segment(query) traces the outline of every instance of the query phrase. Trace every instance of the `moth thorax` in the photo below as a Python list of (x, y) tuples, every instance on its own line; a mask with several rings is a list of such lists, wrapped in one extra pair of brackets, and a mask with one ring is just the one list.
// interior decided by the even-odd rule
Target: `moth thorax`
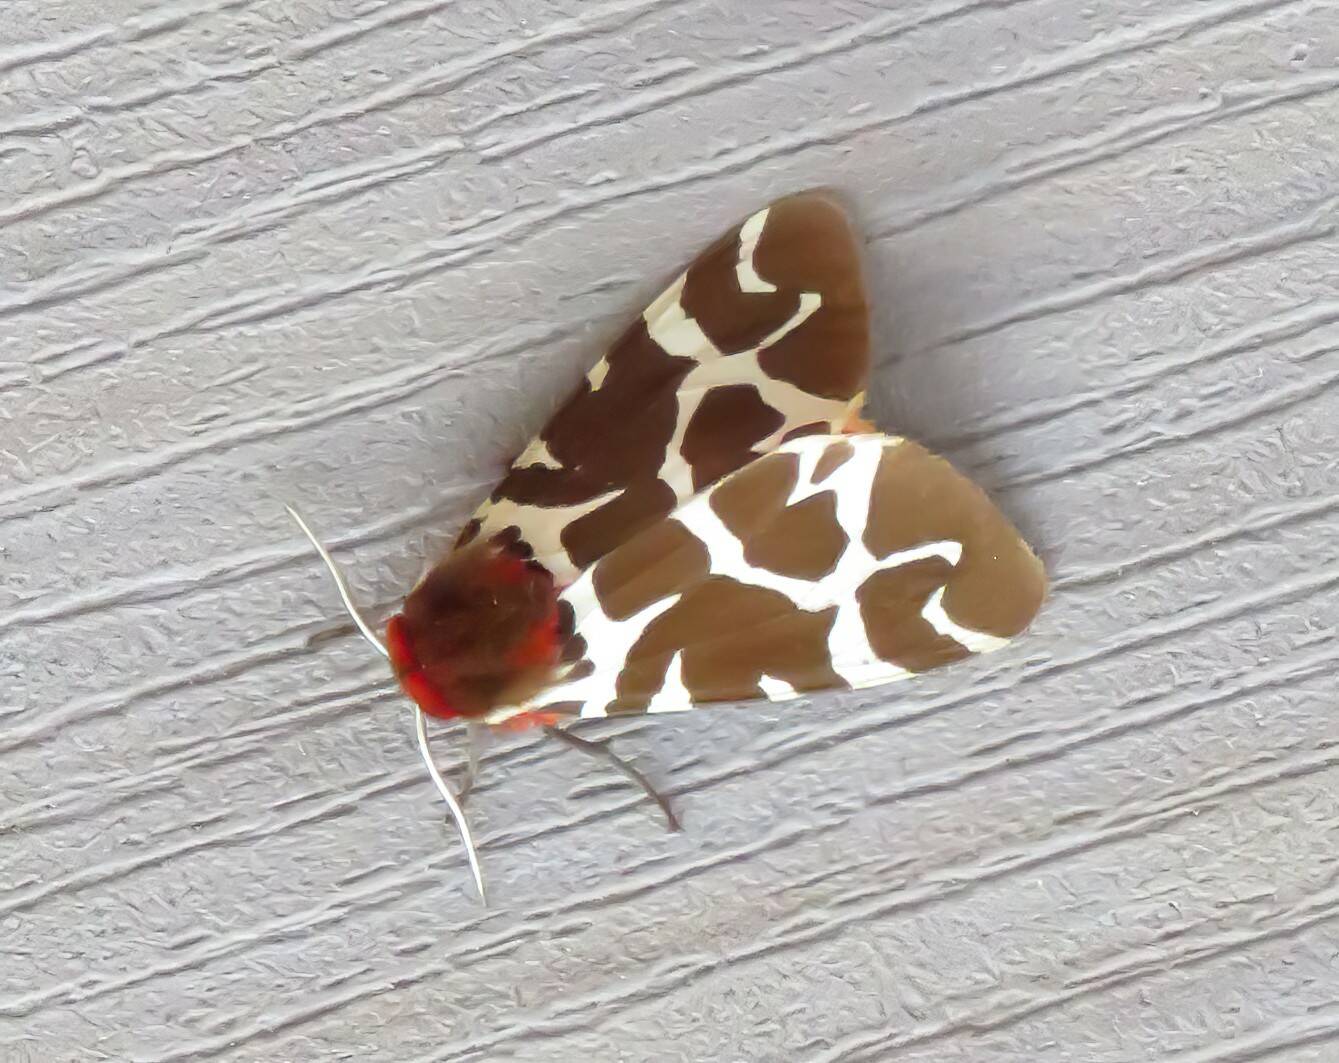
[(405, 692), (431, 715), (448, 717), (477, 717), (499, 707), (520, 702), (552, 680), (559, 658), (563, 635), (555, 583), (547, 568), (530, 558), (528, 548), (513, 537), (502, 536), (475, 541), (455, 551), (429, 571), (406, 599), (401, 612), (389, 622), (387, 642), (392, 664)]

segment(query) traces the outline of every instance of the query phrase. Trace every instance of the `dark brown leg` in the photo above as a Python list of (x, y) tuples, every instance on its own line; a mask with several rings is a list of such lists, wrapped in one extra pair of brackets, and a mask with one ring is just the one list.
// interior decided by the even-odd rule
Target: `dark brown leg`
[(608, 741), (595, 741), (582, 738), (562, 729), (545, 725), (544, 730), (550, 736), (577, 751), (606, 759), (621, 771), (624, 775), (642, 789), (645, 794), (658, 805), (665, 817), (668, 831), (673, 832), (681, 831), (681, 825), (667, 800), (658, 792), (641, 772), (618, 756), (609, 747)]
[(487, 735), (486, 728), (470, 721), (467, 725), (467, 761), (457, 799), (463, 808), (475, 785), (479, 771), (481, 748)]

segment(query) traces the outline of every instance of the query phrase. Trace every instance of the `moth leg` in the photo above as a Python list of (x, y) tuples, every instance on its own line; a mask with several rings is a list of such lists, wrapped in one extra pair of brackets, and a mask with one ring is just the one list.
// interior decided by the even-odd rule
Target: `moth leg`
[(331, 641), (359, 633), (356, 625), (351, 622), (345, 622), (323, 628), (309, 635), (305, 644), (308, 649), (314, 648), (325, 642)]
[(467, 762), (457, 799), (463, 808), (476, 783), (480, 768), (480, 760), (482, 747), (487, 736), (487, 729), (482, 725), (472, 722), (467, 723)]
[[(358, 625), (350, 620), (320, 628), (306, 638), (306, 648), (311, 649), (325, 643), (360, 633)], [(384, 619), (395, 609), (395, 602), (389, 603), (378, 603), (369, 610), (370, 615), (376, 618), (375, 626), (379, 628), (384, 627)]]
[(637, 769), (614, 753), (609, 747), (608, 741), (595, 741), (582, 738), (563, 729), (546, 725), (543, 730), (551, 737), (582, 753), (606, 759), (642, 790), (660, 809), (666, 819), (667, 829), (671, 832), (679, 832), (682, 827), (667, 799), (657, 791), (646, 777)]

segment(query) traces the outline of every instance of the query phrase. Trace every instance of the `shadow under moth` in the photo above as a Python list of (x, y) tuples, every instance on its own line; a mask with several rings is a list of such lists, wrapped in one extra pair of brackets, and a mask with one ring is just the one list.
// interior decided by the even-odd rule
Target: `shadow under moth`
[(1000, 647), (1028, 626), (1044, 600), (1045, 573), (1030, 548), (979, 488), (916, 443), (880, 432), (861, 417), (869, 368), (868, 310), (856, 234), (838, 201), (823, 191), (785, 197), (751, 215), (699, 255), (616, 341), (518, 458), (464, 528), (451, 552), (422, 576), (380, 638), (358, 613), (334, 564), (296, 512), (290, 511), (320, 552), (363, 635), (388, 658), (403, 692), (413, 701), (420, 748), (434, 781), (456, 817), (481, 897), (484, 881), (459, 795), (446, 783), (429, 755), (425, 715), (471, 724), (471, 783), (479, 726), (512, 730), (538, 725), (577, 748), (607, 756), (658, 799), (642, 777), (600, 744), (567, 733), (567, 725), (583, 719), (688, 710), (716, 702), (784, 701), (819, 691), (873, 687)]

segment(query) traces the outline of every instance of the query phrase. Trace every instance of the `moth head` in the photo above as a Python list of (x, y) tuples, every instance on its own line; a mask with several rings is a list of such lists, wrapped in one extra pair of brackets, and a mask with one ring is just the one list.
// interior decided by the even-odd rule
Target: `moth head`
[(431, 569), (407, 597), (400, 613), (389, 621), (386, 642), (391, 664), (403, 690), (427, 714), (444, 718), (477, 718), (500, 706), (521, 701), (550, 680), (559, 660), (560, 640), (557, 594), (552, 575), (529, 555), (529, 549), (513, 538), (504, 536), (478, 540), (459, 549)]

